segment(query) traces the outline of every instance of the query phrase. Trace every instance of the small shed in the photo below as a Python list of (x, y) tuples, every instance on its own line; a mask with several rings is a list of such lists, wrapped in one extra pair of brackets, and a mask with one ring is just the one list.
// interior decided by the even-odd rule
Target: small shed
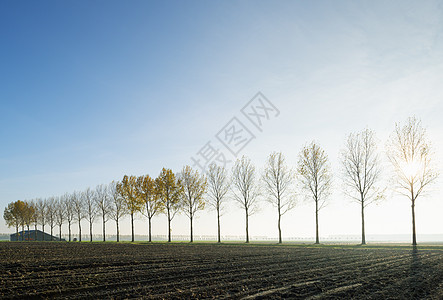
[[(40, 230), (24, 230), (26, 231), (21, 231), (17, 233), (15, 233), (10, 235), (10, 241), (60, 241), (59, 237), (53, 236), (52, 236)], [(65, 241), (65, 239), (61, 239), (61, 241)]]

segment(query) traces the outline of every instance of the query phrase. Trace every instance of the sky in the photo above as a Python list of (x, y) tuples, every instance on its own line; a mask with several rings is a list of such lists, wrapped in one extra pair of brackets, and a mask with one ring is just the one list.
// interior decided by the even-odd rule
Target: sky
[[(299, 150), (313, 139), (328, 153), (334, 179), (333, 191), (320, 215), (320, 236), (360, 234), (359, 207), (342, 193), (339, 155), (347, 135), (368, 128), (376, 131), (380, 153), (384, 158), (385, 144), (397, 121), (403, 124), (410, 115), (421, 119), (433, 147), (435, 164), (441, 168), (443, 159), (443, 54), (443, 4), (438, 1), (85, 1), (7, 1), (0, 2), (0, 99), (1, 105), (0, 132), (0, 210), (13, 201), (55, 196), (120, 179), (126, 174), (157, 176), (164, 166), (178, 172), (185, 165), (192, 164), (192, 160), (209, 140), (232, 161), (243, 155), (250, 157), (260, 173), (270, 152), (282, 151), (289, 165), (295, 168)], [(366, 209), (366, 229), (368, 234), (408, 234), (411, 230), (410, 201), (390, 189), (385, 200)], [(441, 190), (443, 182), (440, 178), (431, 188), (428, 194), (417, 202), (417, 230), (419, 234), (443, 234)], [(298, 205), (283, 217), (283, 237), (312, 237), (315, 233), (314, 205), (298, 191)], [(216, 136), (235, 116), (255, 137), (236, 156), (227, 151)], [(276, 237), (276, 211), (262, 197), (259, 212), (250, 218), (250, 235)], [(259, 131), (240, 111), (259, 91), (276, 109)], [(222, 218), (222, 235), (244, 235), (244, 213), (231, 199)], [(206, 210), (200, 213), (193, 229), (197, 235), (216, 235), (215, 211)], [(188, 220), (184, 214), (173, 219), (173, 234), (188, 234)], [(153, 234), (167, 234), (166, 216), (158, 215), (153, 222)], [(135, 234), (147, 234), (147, 221), (139, 215)], [(123, 234), (130, 234), (130, 221), (126, 218), (121, 230)], [(1, 219), (0, 232), (14, 232)], [(385, 161), (384, 184), (390, 176), (389, 166)], [(115, 231), (110, 221), (109, 232)], [(95, 229), (101, 233), (99, 221)]]

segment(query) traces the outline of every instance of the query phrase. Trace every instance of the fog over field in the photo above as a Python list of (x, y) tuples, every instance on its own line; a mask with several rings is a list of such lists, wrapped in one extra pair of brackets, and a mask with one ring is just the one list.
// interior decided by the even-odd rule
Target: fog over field
[[(365, 208), (367, 242), (385, 240), (410, 242), (411, 224), (411, 201), (392, 190), (393, 169), (386, 156), (386, 143), (398, 123), (404, 124), (410, 116), (420, 120), (432, 147), (435, 168), (443, 171), (443, 3), (438, 1), (293, 1), (191, 2), (132, 1), (128, 3), (115, 1), (97, 2), (20, 2), (2, 1), (0, 5), (0, 98), (2, 115), (0, 122), (0, 212), (12, 201), (58, 196), (123, 179), (124, 175), (147, 175), (156, 178), (164, 167), (179, 173), (186, 164), (198, 170), (195, 161), (208, 142), (228, 159), (226, 167), (231, 170), (236, 159), (244, 155), (250, 158), (260, 177), (270, 152), (283, 152), (289, 167), (296, 169), (301, 149), (315, 139), (327, 155), (331, 165), (332, 183), (326, 206), (319, 212), (319, 231), (321, 239), (359, 237), (361, 230), (360, 207), (343, 192), (340, 155), (348, 135), (368, 128), (374, 131), (381, 160), (381, 184), (387, 188), (384, 199)], [(443, 183), (441, 175), (415, 203), (418, 242), (443, 241)], [(315, 239), (315, 207), (296, 187), (297, 205), (282, 217), (282, 238)], [(253, 237), (277, 238), (277, 211), (260, 196), (258, 213), (249, 216), (249, 234)], [(244, 210), (229, 196), (221, 222), (222, 236), (244, 236)], [(217, 236), (216, 212), (207, 208), (194, 219), (194, 235), (199, 236)], [(224, 135), (232, 122), (239, 122), (250, 140), (237, 147)], [(189, 235), (189, 218), (182, 212), (172, 220), (172, 235)], [(249, 119), (258, 92), (269, 109), (267, 118)], [(160, 214), (151, 219), (153, 235), (168, 235), (167, 216)], [(135, 218), (135, 235), (148, 235), (147, 218), (138, 213)], [(131, 235), (131, 220), (126, 216), (120, 223), (121, 235)], [(15, 227), (9, 228), (1, 217), (0, 233), (14, 233)], [(110, 219), (107, 223), (107, 233), (115, 235), (115, 223)], [(99, 217), (94, 224), (94, 234), (101, 234), (101, 221)], [(88, 223), (83, 219), (83, 235), (88, 233)], [(74, 223), (73, 234), (78, 232)]]

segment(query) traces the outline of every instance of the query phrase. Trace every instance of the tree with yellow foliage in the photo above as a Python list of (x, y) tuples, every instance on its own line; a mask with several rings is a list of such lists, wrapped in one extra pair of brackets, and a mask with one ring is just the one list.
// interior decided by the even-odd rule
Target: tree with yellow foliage
[(126, 208), (131, 217), (132, 242), (134, 242), (134, 215), (142, 209), (143, 203), (137, 191), (137, 176), (129, 176), (125, 175), (122, 181), (120, 186), (119, 184), (120, 193), (124, 200)]
[(155, 180), (148, 175), (143, 176), (139, 176), (137, 179), (137, 191), (140, 198), (142, 202), (144, 207), (141, 211), (143, 215), (145, 215), (148, 219), (149, 229), (148, 227), (149, 235), (149, 242), (152, 241), (151, 237), (152, 219), (157, 212), (161, 211), (162, 207), (162, 203), (160, 199)]
[(164, 212), (167, 216), (168, 220), (168, 242), (171, 242), (171, 222), (175, 215), (179, 212), (183, 205), (182, 198), (183, 189), (180, 180), (178, 180), (173, 172), (169, 169), (163, 168), (160, 174), (156, 180), (156, 184), (158, 189), (158, 194), (160, 198), (162, 204), (164, 208)]

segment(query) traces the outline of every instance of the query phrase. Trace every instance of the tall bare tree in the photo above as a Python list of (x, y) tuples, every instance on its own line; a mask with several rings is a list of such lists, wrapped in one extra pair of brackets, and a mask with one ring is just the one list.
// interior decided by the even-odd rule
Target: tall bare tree
[(136, 176), (129, 176), (125, 175), (121, 183), (121, 194), (125, 201), (126, 209), (131, 217), (131, 224), (132, 242), (134, 242), (135, 233), (134, 232), (134, 217), (142, 208), (142, 202), (137, 191), (136, 183), (137, 179)]
[(256, 177), (256, 172), (255, 167), (252, 163), (250, 159), (245, 156), (241, 157), (243, 158), (237, 160), (233, 168), (232, 175), (233, 192), (234, 198), (238, 203), (245, 211), (246, 231), (246, 243), (249, 243), (249, 217), (258, 211), (258, 207), (257, 199), (260, 194), (258, 183)]
[(414, 117), (407, 118), (406, 124), (402, 125), (397, 123), (395, 129), (388, 142), (387, 147), (387, 154), (396, 175), (395, 179), (396, 189), (399, 193), (409, 198), (411, 202), (412, 218), (412, 244), (417, 246), (416, 235), (415, 206), (417, 198), (423, 194), (428, 186), (435, 181), (439, 174), (432, 159), (433, 155), (425, 130), (422, 126), (421, 121)]
[(351, 133), (347, 138), (344, 149), (341, 152), (342, 176), (346, 194), (360, 204), (361, 210), (361, 219), (362, 245), (366, 244), (365, 233), (365, 207), (378, 200), (383, 197), (383, 190), (377, 185), (380, 178), (381, 170), (380, 160), (375, 139), (375, 135), (373, 131), (366, 129), (359, 133)]
[(109, 196), (108, 190), (108, 186), (103, 184), (101, 184), (96, 187), (95, 196), (95, 202), (102, 218), (103, 238), (104, 243), (106, 240), (106, 222), (108, 221), (109, 215), (111, 208), (111, 200)]
[(162, 210), (162, 201), (161, 203), (155, 180), (148, 175), (144, 175), (146, 176), (141, 176), (137, 178), (137, 189), (140, 197), (143, 203), (145, 209), (141, 210), (142, 214), (148, 218), (148, 222), (149, 242), (153, 241), (152, 240), (151, 230), (152, 226), (152, 219), (156, 213)]
[(74, 199), (75, 195), (66, 193), (63, 197), (63, 205), (65, 212), (66, 216), (66, 220), (68, 227), (68, 237), (70, 242), (71, 240), (71, 235), (72, 237), (71, 231), (71, 227), (72, 223), (74, 220), (76, 215), (75, 208)]
[(122, 186), (120, 182), (113, 181), (108, 185), (108, 190), (109, 196), (111, 200), (111, 208), (109, 214), (110, 216), (116, 223), (117, 242), (119, 242), (119, 234), (120, 236), (119, 227), (119, 222), (122, 217), (127, 214), (126, 205), (125, 206), (125, 201), (122, 195)]
[(229, 190), (230, 184), (227, 173), (226, 169), (222, 166), (218, 166), (213, 162), (209, 167), (207, 174), (208, 190), (208, 204), (212, 206), (216, 210), (217, 218), (217, 223), (218, 243), (222, 242), (221, 241), (221, 233), (220, 218), (222, 214), (223, 209), (223, 205), (225, 202), (225, 197)]
[(62, 225), (65, 223), (66, 219), (65, 203), (64, 202), (65, 200), (63, 196), (61, 197), (57, 197), (55, 201), (56, 219), (55, 221), (56, 223), (59, 227), (59, 238), (61, 241), (62, 237)]
[(53, 230), (55, 226), (56, 222), (56, 215), (57, 211), (56, 206), (56, 198), (54, 197), (50, 197), (47, 199), (46, 208), (46, 217), (48, 221), (48, 225), (50, 226), (50, 231), (51, 241), (53, 241)]
[(319, 212), (326, 204), (327, 197), (330, 193), (331, 181), (331, 177), (330, 168), (327, 156), (324, 150), (314, 142), (313, 142), (303, 148), (300, 153), (298, 163), (297, 172), (300, 176), (300, 180), (303, 188), (312, 198), (315, 204), (316, 232), (316, 244), (319, 244)]
[(284, 214), (295, 207), (296, 202), (295, 197), (291, 188), (294, 183), (295, 177), (294, 173), (287, 165), (284, 157), (282, 153), (273, 152), (269, 155), (262, 178), (267, 195), (266, 200), (277, 208), (278, 216), (278, 227), (279, 243), (282, 243), (281, 224), (281, 219)]
[(78, 223), (79, 235), (79, 240), (81, 243), (82, 239), (82, 231), (81, 222), (85, 217), (85, 204), (84, 199), (81, 192), (74, 191), (71, 196), (72, 201), (73, 205), (74, 215), (75, 213), (75, 219)]
[(184, 201), (183, 202), (183, 210), (190, 220), (190, 242), (193, 243), (193, 221), (197, 212), (204, 209), (205, 205), (205, 202), (203, 197), (206, 191), (207, 181), (204, 175), (200, 175), (196, 169), (195, 171), (189, 166), (185, 166), (179, 174), (179, 179), (181, 183), (183, 192), (182, 196)]
[[(43, 233), (45, 228), (46, 222), (46, 202), (45, 200), (40, 198), (36, 202), (36, 211), (38, 222), (41, 224), (42, 230)], [(45, 239), (45, 235), (43, 235), (43, 239)]]
[(168, 242), (171, 242), (171, 234), (172, 232), (171, 223), (176, 214), (179, 212), (183, 205), (183, 203), (181, 200), (181, 196), (183, 192), (182, 186), (180, 182), (176, 177), (174, 173), (169, 169), (163, 168), (160, 174), (156, 180), (156, 185), (158, 188), (158, 192), (164, 208), (164, 213), (166, 214), (168, 221)]
[(98, 207), (97, 207), (95, 198), (96, 196), (95, 192), (88, 187), (82, 194), (83, 200), (85, 204), (86, 214), (86, 219), (88, 220), (89, 226), (90, 242), (92, 242), (93, 236), (93, 224), (95, 221), (98, 215)]

